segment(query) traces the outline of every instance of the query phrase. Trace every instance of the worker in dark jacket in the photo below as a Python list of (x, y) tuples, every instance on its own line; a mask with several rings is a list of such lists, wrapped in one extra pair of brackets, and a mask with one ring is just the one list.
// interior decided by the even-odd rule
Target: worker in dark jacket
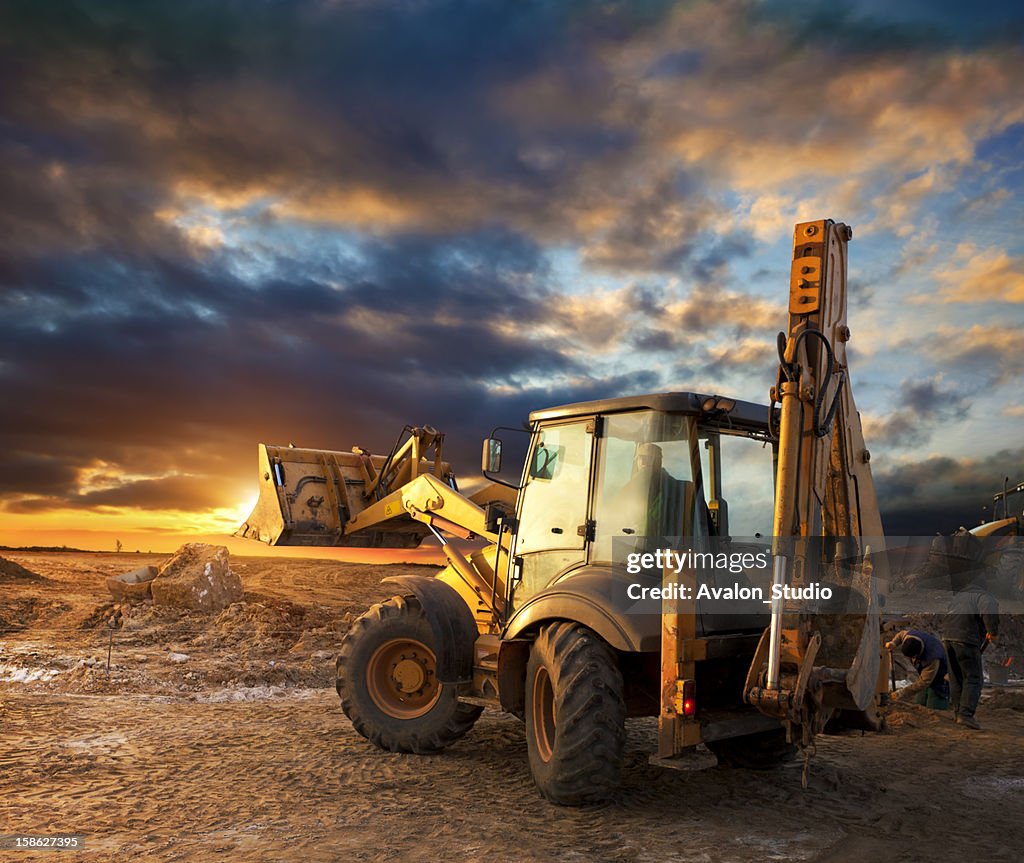
[(947, 679), (947, 661), (946, 652), (941, 641), (935, 636), (923, 631), (912, 629), (907, 629), (897, 633), (891, 642), (886, 644), (886, 649), (899, 649), (911, 662), (918, 674), (916, 681), (892, 694), (892, 700), (911, 700), (915, 703), (937, 710), (946, 710), (949, 706), (949, 685)]
[(981, 729), (974, 714), (980, 699), (983, 678), (982, 663), (982, 646), (997, 640), (999, 622), (997, 601), (987, 591), (982, 583), (974, 582), (955, 594), (951, 602), (943, 633), (943, 640), (949, 663), (950, 695), (955, 721), (970, 729)]

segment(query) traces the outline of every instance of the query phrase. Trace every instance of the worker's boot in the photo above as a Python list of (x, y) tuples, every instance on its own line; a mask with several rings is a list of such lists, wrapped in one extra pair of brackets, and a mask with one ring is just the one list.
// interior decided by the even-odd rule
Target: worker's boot
[(968, 728), (976, 730), (980, 730), (981, 728), (980, 723), (976, 720), (974, 716), (970, 716), (961, 714), (958, 719), (959, 724)]

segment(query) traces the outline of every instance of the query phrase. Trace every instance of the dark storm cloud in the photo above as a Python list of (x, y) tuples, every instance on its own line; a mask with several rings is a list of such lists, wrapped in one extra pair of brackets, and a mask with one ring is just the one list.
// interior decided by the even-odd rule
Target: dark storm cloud
[(777, 366), (778, 358), (777, 347), (771, 339), (753, 339), (734, 344), (728, 344), (720, 348), (705, 349), (701, 355), (701, 364), (698, 370), (705, 380), (722, 380), (733, 373), (747, 373), (752, 369), (764, 371), (765, 381), (769, 380), (769, 374)]
[[(4, 56), (0, 94), (5, 118), (21, 146), (45, 160), (66, 162), (72, 171), (101, 162), (168, 183), (185, 178), (224, 191), (254, 187), (313, 197), (325, 191), (367, 187), (403, 198), (412, 209), (427, 206), (471, 216), (495, 202), (535, 219), (556, 206), (551, 187), (571, 183), (584, 164), (630, 146), (631, 134), (598, 119), (616, 88), (595, 52), (653, 27), (670, 4), (523, 3), (510, 7), (462, 2), (408, 3), (84, 3), (6, 3), (0, 18)], [(503, 89), (544, 73), (571, 89), (579, 105), (594, 108), (535, 129), (513, 118), (500, 99)]]
[(891, 446), (911, 446), (925, 442), (942, 422), (963, 418), (968, 413), (971, 403), (963, 393), (952, 387), (944, 387), (935, 379), (905, 379), (901, 384), (897, 395), (893, 402), (896, 407), (883, 417), (869, 424), (867, 435), (871, 441)]
[[(677, 177), (662, 179), (652, 188), (635, 197), (619, 212), (616, 220), (601, 243), (586, 252), (587, 263), (614, 268), (633, 270), (676, 270), (693, 254), (697, 241), (707, 226), (712, 204), (702, 196), (684, 191), (681, 186), (692, 187)], [(682, 208), (678, 203), (684, 195), (689, 205)]]
[[(524, 4), (508, 11), (478, 4), (84, 3), (6, 4), (0, 12), (0, 190), (7, 205), (0, 214), (0, 358), (4, 399), (5, 491), (22, 511), (60, 505), (208, 505), (201, 483), (178, 476), (126, 481), (101, 491), (82, 491), (81, 476), (98, 465), (135, 474), (204, 473), (221, 479), (245, 472), (256, 439), (386, 448), (403, 422), (428, 422), (474, 438), (493, 422), (519, 422), (532, 406), (608, 394), (645, 380), (590, 378), (561, 346), (532, 339), (533, 326), (558, 316), (537, 242), (494, 221), (493, 212), (541, 221), (558, 218), (551, 187), (573, 182), (579, 165), (628, 146), (630, 136), (581, 114), (554, 127), (533, 129), (509, 117), (494, 94), (545, 69), (595, 108), (615, 89), (590, 51), (655, 25), (664, 3), (592, 9), (583, 4)], [(331, 218), (332, 196), (355, 186), (398, 199), (404, 230), (358, 234), (354, 257), (332, 256), (308, 245), (292, 255), (259, 232), (287, 232), (291, 218)], [(183, 183), (250, 223), (251, 240), (231, 249), (196, 249), (175, 217)], [(290, 208), (253, 214), (237, 210), (251, 189), (288, 197)]]
[[(11, 500), (5, 507), (6, 511), (14, 513), (35, 513), (58, 509), (94, 509), (127, 507), (144, 510), (176, 509), (186, 511), (201, 511), (225, 505), (222, 489), (206, 477), (173, 476), (162, 478), (137, 481), (117, 482), (115, 486), (73, 494), (29, 497)], [(116, 481), (119, 477), (110, 477)]]
[[(686, 348), (685, 340), (726, 326), (738, 337), (762, 329), (778, 310), (720, 285), (728, 261), (750, 253), (743, 235), (714, 230), (723, 209), (708, 193), (707, 178), (665, 156), (659, 145), (680, 132), (626, 73), (617, 72), (607, 58), (630, 40), (653, 39), (679, 6), (667, 2), (486, 4), (467, 2), (83, 2), (10, 2), (0, 6), (0, 386), (2, 400), (0, 493), (22, 510), (64, 505), (206, 506), (212, 501), (200, 476), (228, 487), (249, 478), (256, 441), (387, 450), (402, 423), (429, 423), (448, 431), (459, 469), (472, 470), (479, 436), (497, 424), (516, 424), (534, 407), (660, 388), (661, 372), (605, 373), (570, 339), (562, 295), (552, 282), (545, 245), (570, 244), (587, 260), (612, 270), (668, 271), (701, 280), (703, 287), (671, 310), (653, 289), (635, 289), (636, 344), (649, 351)], [(639, 65), (653, 83), (701, 75), (710, 66), (748, 83), (751, 70), (694, 52), (670, 50), (662, 61), (644, 47)], [(697, 357), (710, 370), (743, 365), (736, 351)], [(774, 128), (790, 128), (788, 119), (742, 109)], [(82, 478), (96, 469), (108, 474), (100, 491)], [(743, 21), (749, 7), (733, 3), (727, 13)]]
[(972, 527), (984, 517), (991, 518), (992, 495), (1002, 490), (1003, 478), (1009, 473), (1011, 482), (1018, 482), (1021, 478), (1011, 475), (1024, 461), (1024, 448), (1015, 450), (1004, 450), (976, 460), (960, 459), (938, 456), (919, 461), (887, 467), (883, 464), (876, 467), (874, 473), (877, 493), (886, 533), (892, 535), (929, 535), (939, 532), (947, 534), (961, 526)]
[(987, 4), (983, 15), (958, 0), (903, 0), (899, 3), (869, 0), (838, 6), (825, 0), (809, 0), (796, 4), (782, 0), (770, 0), (751, 5), (751, 22), (772, 25), (794, 49), (813, 43), (827, 45), (832, 54), (876, 54), (881, 51), (904, 52), (942, 48), (970, 49), (979, 45), (1003, 42), (1010, 45), (1024, 34), (1019, 4), (1011, 0)]
[(988, 388), (1019, 381), (1024, 372), (1024, 355), (1019, 349), (1021, 328), (1006, 316), (998, 324), (976, 324), (969, 327), (945, 328), (936, 339), (908, 339), (906, 345), (913, 349), (920, 350), (937, 361), (947, 364), (958, 373), (968, 378), (981, 379)]
[(75, 459), (30, 452), (9, 451), (3, 457), (3, 469), (0, 473), (0, 497), (13, 492), (22, 492), (26, 489), (31, 489), (36, 493), (43, 495), (62, 491), (74, 485), (77, 475)]
[(494, 227), (451, 237), (408, 235), (366, 241), (359, 246), (365, 263), (357, 281), (346, 292), (346, 301), (369, 306), (406, 307), (423, 311), (434, 310), (456, 314), (468, 320), (486, 321), (507, 313), (526, 324), (537, 322), (547, 304), (556, 302), (558, 296), (546, 285), (547, 265), (538, 245), (518, 234)]
[(676, 346), (677, 336), (665, 330), (644, 328), (635, 331), (629, 339), (636, 349), (646, 352), (666, 352), (671, 350)]
[(681, 301), (668, 302), (643, 289), (635, 289), (631, 297), (643, 314), (642, 322), (629, 337), (630, 343), (640, 351), (659, 352), (674, 352), (674, 377), (688, 379), (694, 375), (762, 368), (767, 372), (772, 368), (774, 353), (774, 333), (786, 323), (785, 307), (745, 292), (706, 282), (700, 284)]
[[(473, 452), (474, 459), (454, 458), (460, 470), (472, 471), (478, 439), (496, 424), (518, 424), (536, 407), (657, 386), (655, 374), (594, 378), (557, 345), (540, 343), (531, 336), (536, 323), (550, 319), (559, 304), (544, 283), (544, 268), (533, 243), (495, 229), (448, 239), (407, 236), (368, 240), (360, 246), (358, 260), (333, 269), (327, 260), (313, 266), (329, 283), (283, 274), (304, 270), (303, 260), (278, 260), (270, 277), (253, 284), (230, 275), (230, 259), (190, 260), (84, 255), (38, 261), (22, 270), (26, 282), (42, 286), (30, 295), (8, 291), (1, 300), (8, 310), (0, 324), (5, 420), (1, 435), (7, 452), (23, 454), (5, 481), (11, 511), (38, 511), (54, 506), (133, 505), (149, 509), (164, 495), (168, 506), (211, 502), (200, 481), (169, 478), (132, 482), (101, 492), (82, 492), (76, 477), (94, 461), (130, 466), (133, 473), (198, 472), (235, 481), (248, 473), (256, 440), (344, 449), (356, 443), (378, 450), (389, 447), (403, 423), (429, 423), (449, 432), (454, 453)], [(65, 302), (74, 285), (78, 302)], [(511, 383), (496, 393), (494, 383)]]

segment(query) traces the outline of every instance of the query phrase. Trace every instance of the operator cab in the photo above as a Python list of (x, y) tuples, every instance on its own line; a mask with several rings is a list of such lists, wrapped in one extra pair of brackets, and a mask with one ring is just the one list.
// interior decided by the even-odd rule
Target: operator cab
[[(627, 553), (705, 541), (768, 547), (772, 530), (775, 452), (768, 429), (768, 407), (719, 397), (683, 392), (592, 401), (536, 411), (530, 415), (531, 441), (519, 487), (509, 583), (509, 608), (513, 611), (541, 592), (557, 587), (571, 591), (568, 579), (583, 575), (593, 578), (596, 567), (619, 579)], [(760, 608), (756, 619), (706, 621), (705, 629), (752, 629), (765, 626)], [(500, 446), (493, 437), (485, 447), (485, 454)]]

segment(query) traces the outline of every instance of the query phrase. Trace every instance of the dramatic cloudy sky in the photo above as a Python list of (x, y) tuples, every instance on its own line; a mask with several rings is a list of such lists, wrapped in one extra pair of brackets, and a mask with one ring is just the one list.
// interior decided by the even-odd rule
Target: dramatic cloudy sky
[(890, 531), (931, 533), (973, 520), (1004, 475), (1024, 480), (1024, 238), (1019, 200), (1024, 178), (1024, 29), (1017, 3), (905, 2), (473, 2), (354, 0), (125, 3), (5, 2), (0, 17), (0, 542), (58, 541), (105, 547), (116, 534), (150, 547), (174, 547), (179, 534), (232, 529), (255, 490), (256, 441), (386, 449), (405, 422), (442, 427), (458, 465), (471, 474), (481, 436), (535, 408), (578, 399), (668, 389), (700, 389), (764, 401), (774, 377), (773, 336), (783, 324), (792, 224), (828, 216), (855, 226), (851, 255), (852, 371)]

